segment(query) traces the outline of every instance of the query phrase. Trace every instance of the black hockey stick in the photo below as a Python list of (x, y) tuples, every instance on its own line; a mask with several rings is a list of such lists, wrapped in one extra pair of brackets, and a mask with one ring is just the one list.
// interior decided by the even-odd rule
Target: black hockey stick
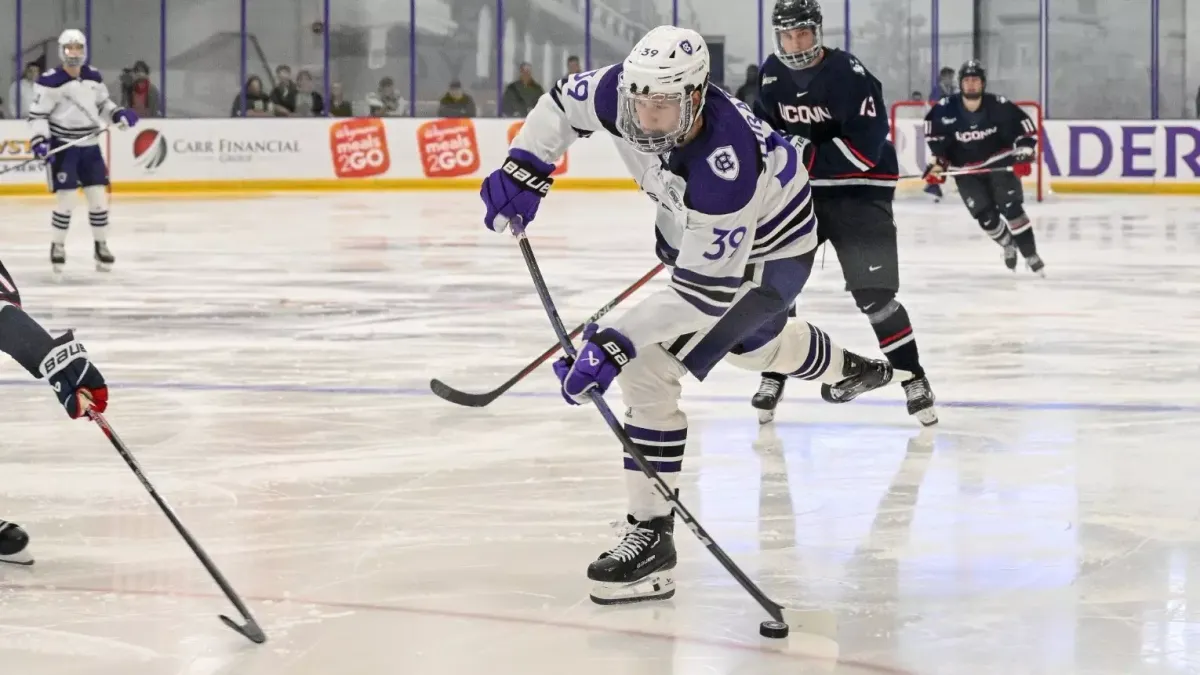
[[(640, 470), (652, 483), (655, 489), (671, 506), (685, 524), (716, 559), (773, 619), (793, 627), (806, 627), (813, 630), (818, 628), (817, 623), (828, 623), (833, 620), (828, 612), (809, 612), (785, 608), (766, 595), (728, 555), (683, 504), (629, 437), (601, 394), (593, 390), (589, 396), (611, 430)], [(559, 316), (521, 223), (513, 222), (513, 231), (537, 293), (563, 350), (571, 358), (576, 358), (576, 350)], [(823, 624), (820, 630), (828, 630)]]
[(143, 473), (135, 458), (103, 416), (99, 412), (89, 411), (88, 415), (101, 429), (147, 491), (170, 521), (177, 531), (245, 621), (245, 626), (241, 625), (224, 615), (218, 616), (226, 625), (256, 644), (264, 643), (267, 637), (240, 598), (202, 548), (190, 534)]
[[(509, 390), (530, 373), (536, 369), (557, 352), (562, 347), (557, 343), (531, 362), (515, 375), (499, 387), (489, 392), (475, 394), (458, 390), (435, 378), (430, 381), (430, 387), (434, 394), (445, 400), (458, 405), (470, 407), (484, 407)], [(588, 324), (596, 322), (608, 313), (618, 304), (630, 296), (665, 268), (664, 264), (660, 263), (568, 334), (568, 338), (572, 339), (581, 333)]]

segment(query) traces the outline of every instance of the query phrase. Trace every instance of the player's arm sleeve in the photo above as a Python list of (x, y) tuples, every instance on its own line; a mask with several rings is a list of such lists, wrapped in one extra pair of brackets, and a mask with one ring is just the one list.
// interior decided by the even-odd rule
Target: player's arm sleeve
[(753, 158), (741, 160), (738, 174), (732, 180), (714, 177), (711, 173), (701, 178), (694, 173), (690, 178), (684, 204), (688, 207), (687, 223), (668, 286), (643, 299), (610, 325), (626, 336), (638, 347), (665, 341), (709, 327), (717, 322), (734, 303), (753, 247), (756, 218), (753, 203), (757, 185)]
[(50, 135), (49, 119), (58, 101), (58, 90), (35, 83), (33, 90), (33, 97), (29, 110), (29, 120), (33, 137), (41, 137), (49, 139)]
[(542, 95), (533, 109), (528, 115), (510, 147), (527, 151), (548, 163), (556, 161), (576, 139), (588, 136), (604, 127), (604, 121), (610, 107), (615, 120), (616, 90), (615, 66), (589, 72), (570, 75), (559, 80), (550, 91)]
[(54, 340), (50, 334), (21, 308), (19, 292), (5, 269), (0, 264), (0, 350), (13, 358), (35, 378), (40, 378), (39, 362), (53, 347)]
[(112, 100), (106, 87), (100, 85), (95, 87), (96, 93), (96, 105), (102, 119), (106, 121), (111, 120), (113, 113), (121, 107)]
[(1038, 131), (1035, 123), (1026, 112), (1012, 101), (1005, 99), (1001, 99), (1001, 105), (1005, 111), (1005, 123), (1003, 129), (1006, 139), (1011, 139), (1013, 147), (1025, 147), (1036, 148)]
[(835, 89), (837, 93), (830, 101), (830, 114), (840, 123), (841, 135), (818, 145), (812, 173), (823, 176), (835, 176), (856, 174), (868, 172), (882, 159), (888, 140), (889, 128), (886, 109), (880, 89), (866, 73), (851, 71), (843, 79), (843, 84)]
[(948, 163), (946, 158), (954, 141), (949, 130), (940, 121), (944, 114), (942, 107), (938, 105), (932, 108), (925, 118), (924, 123), (924, 136), (932, 157), (939, 160), (944, 164)]
[(759, 94), (755, 98), (752, 108), (755, 116), (766, 122), (775, 130), (782, 134), (786, 126), (777, 113), (778, 107), (770, 105), (767, 101), (767, 97), (764, 93), (763, 84), (764, 75), (760, 69), (759, 80)]

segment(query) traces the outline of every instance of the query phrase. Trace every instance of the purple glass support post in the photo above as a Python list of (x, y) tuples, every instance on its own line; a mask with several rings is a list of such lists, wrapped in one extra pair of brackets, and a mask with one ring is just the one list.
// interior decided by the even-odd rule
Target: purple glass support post
[(85, 0), (84, 15), (85, 13), (84, 30), (85, 38), (90, 46), (92, 42), (92, 0)]
[(584, 7), (584, 70), (588, 71), (592, 70), (592, 66), (591, 47), (592, 47), (591, 34), (592, 0), (585, 0)]
[(503, 55), (504, 33), (504, 13), (503, 0), (496, 0), (496, 93), (497, 97), (496, 104), (497, 117), (503, 117), (503, 94), (504, 90), (503, 75)]
[(410, 58), (409, 69), (409, 117), (416, 117), (417, 77), (417, 27), (416, 0), (410, 0), (410, 17), (409, 54)]
[[(22, 26), (23, 0), (16, 0), (15, 7), (15, 42), (14, 55), (15, 81), (23, 76), (22, 51)], [(20, 117), (21, 111), (21, 87), (18, 85), (15, 89), (16, 91), (14, 105), (18, 117)]]
[(928, 91), (933, 92), (938, 85), (939, 79), (939, 72), (940, 16), (940, 4), (939, 0), (931, 0), (931, 71), (930, 75), (931, 79)]
[(322, 12), (323, 32), (323, 79), (324, 113), (326, 117), (332, 116), (331, 83), (331, 57), (330, 38), (331, 26), (330, 22), (331, 16), (331, 0), (324, 0)]
[(159, 78), (160, 82), (159, 89), (159, 115), (166, 118), (167, 72), (167, 63), (166, 59), (167, 45), (167, 0), (160, 0), (160, 19), (159, 26), (160, 30), (159, 53)]
[(756, 65), (761, 66), (764, 60), (764, 34), (765, 30), (764, 19), (764, 3), (771, 0), (759, 0), (757, 4), (757, 24), (758, 28), (757, 45), (757, 58)]
[(1150, 12), (1151, 16), (1151, 66), (1150, 89), (1151, 118), (1156, 120), (1160, 118), (1159, 102), (1160, 76), (1159, 46), (1160, 34), (1159, 26), (1160, 14), (1160, 0), (1151, 0)]
[(844, 18), (844, 50), (848, 52), (851, 51), (851, 4), (852, 0), (845, 0), (844, 5), (843, 20)]
[(247, 14), (247, 0), (240, 0), (240, 16), (239, 20), (240, 40), (239, 78), (239, 86), (241, 87), (240, 100), (240, 113), (243, 118), (246, 116), (247, 106), (246, 92), (247, 70), (247, 41), (248, 37)]
[(672, 26), (678, 26), (679, 20), (679, 0), (672, 0)]

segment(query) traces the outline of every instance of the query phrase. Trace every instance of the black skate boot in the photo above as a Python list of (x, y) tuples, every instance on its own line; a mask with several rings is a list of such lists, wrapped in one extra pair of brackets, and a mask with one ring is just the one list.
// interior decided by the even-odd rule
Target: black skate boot
[(1009, 242), (1003, 245), (1004, 255), (1004, 261), (1007, 268), (1011, 271), (1015, 271), (1018, 264), (1018, 256), (1019, 252), (1014, 242), (1010, 238)]
[(844, 351), (843, 368), (842, 374), (844, 379), (833, 385), (823, 384), (821, 388), (821, 396), (828, 403), (847, 403), (863, 393), (885, 386), (892, 381), (894, 372), (892, 366), (886, 361), (868, 359), (848, 351)]
[(27, 533), (16, 524), (0, 520), (0, 563), (8, 563), (20, 565), (32, 565), (34, 560), (29, 551), (28, 546), (29, 539)]
[(627, 516), (629, 528), (619, 545), (603, 554), (587, 568), (588, 579), (596, 582), (590, 596), (594, 603), (605, 605), (630, 603), (672, 598), (675, 588), (672, 571), (677, 561), (673, 538), (674, 514), (645, 521), (636, 521), (632, 515)]
[(907, 410), (909, 415), (916, 417), (923, 426), (929, 427), (937, 424), (938, 420), (934, 404), (936, 400), (926, 377), (911, 379), (902, 383), (907, 399)]
[(114, 257), (108, 248), (106, 242), (94, 242), (94, 256), (97, 271), (107, 272), (111, 270), (112, 266), (115, 261)]
[(1044, 270), (1045, 264), (1038, 254), (1033, 254), (1026, 258), (1026, 262), (1031, 272), (1043, 278), (1046, 276)]
[(61, 273), (66, 261), (65, 248), (63, 244), (52, 243), (50, 251), (50, 259), (54, 273)]
[(783, 396), (787, 376), (775, 373), (762, 373), (762, 378), (758, 389), (751, 402), (752, 407), (758, 410), (758, 419), (760, 424), (766, 424), (772, 422), (775, 416), (775, 409)]

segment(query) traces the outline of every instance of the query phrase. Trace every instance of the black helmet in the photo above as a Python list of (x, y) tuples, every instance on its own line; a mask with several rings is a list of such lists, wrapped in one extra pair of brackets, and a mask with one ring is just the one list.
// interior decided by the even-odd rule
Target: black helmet
[[(792, 69), (802, 69), (808, 67), (819, 58), (822, 48), (822, 24), (823, 18), (818, 0), (777, 0), (772, 15), (772, 23), (774, 30), (775, 53), (782, 63)], [(813, 45), (808, 49), (796, 52), (788, 52), (783, 48), (780, 32), (809, 27), (813, 31), (814, 39)]]
[[(972, 59), (963, 64), (958, 73), (958, 84), (960, 92), (962, 92), (962, 83), (965, 78), (970, 77), (979, 77), (983, 86), (983, 90), (986, 90), (987, 77), (986, 70), (980, 60)], [(971, 96), (972, 99), (978, 98), (979, 96)], [(980, 95), (983, 95), (981, 90)]]

